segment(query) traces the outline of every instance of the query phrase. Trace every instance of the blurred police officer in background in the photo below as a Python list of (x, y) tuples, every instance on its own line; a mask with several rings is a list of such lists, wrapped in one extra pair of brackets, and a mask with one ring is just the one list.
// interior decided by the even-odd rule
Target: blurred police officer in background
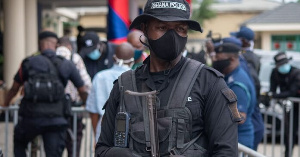
[[(264, 124), (261, 112), (260, 113), (259, 102), (260, 101), (257, 97), (259, 94), (260, 93), (256, 93), (256, 100), (257, 99), (254, 111), (252, 115), (252, 121), (254, 128), (254, 142), (253, 149), (256, 150), (257, 150), (258, 145), (261, 141), (263, 137), (264, 129)], [(238, 58), (239, 56), (239, 62), (240, 66), (246, 73), (250, 79), (254, 87), (255, 85), (253, 77), (258, 77), (255, 70), (254, 71), (253, 68), (245, 59), (242, 54), (243, 53), (239, 53)], [(211, 47), (216, 47), (223, 43), (231, 43), (237, 46), (241, 49), (242, 49), (242, 44), (241, 40), (235, 37), (225, 37), (227, 38), (223, 38), (218, 42), (214, 43)], [(250, 70), (251, 68), (253, 73), (253, 70), (255, 75), (251, 75), (251, 74)], [(256, 89), (256, 92), (259, 92), (260, 89)], [(255, 79), (258, 80), (258, 78)]]
[(237, 96), (238, 101), (237, 102), (237, 106), (239, 111), (244, 119), (238, 127), (238, 142), (250, 148), (253, 148), (254, 140), (254, 129), (252, 121), (252, 114), (255, 106), (257, 102), (256, 97), (255, 88), (250, 78), (247, 74), (241, 67), (239, 61), (239, 53), (241, 49), (237, 46), (231, 43), (225, 43), (216, 47), (215, 50), (216, 54), (215, 59), (217, 59), (213, 61), (213, 67), (225, 75), (225, 80), (230, 89), (232, 89)]
[[(6, 97), (4, 106), (9, 106), (10, 102), (23, 85), (25, 93), (20, 105), (19, 114), (19, 119), (18, 123), (15, 127), (14, 134), (14, 154), (18, 157), (26, 157), (26, 153), (25, 151), (29, 142), (33, 140), (37, 135), (42, 135), (46, 156), (53, 157), (62, 156), (65, 145), (65, 139), (68, 122), (65, 117), (66, 105), (64, 94), (64, 89), (69, 79), (76, 86), (81, 99), (85, 102), (87, 94), (84, 84), (76, 68), (73, 63), (61, 57), (57, 56), (55, 51), (56, 49), (58, 39), (56, 33), (46, 31), (39, 33), (39, 44), (40, 52), (23, 60), (19, 70), (15, 75), (13, 84)], [(41, 76), (46, 76), (46, 75), (50, 77), (45, 78), (48, 82), (46, 87), (44, 82), (37, 80), (38, 82), (34, 83), (35, 87), (31, 86), (31, 81), (35, 81), (34, 77)]]

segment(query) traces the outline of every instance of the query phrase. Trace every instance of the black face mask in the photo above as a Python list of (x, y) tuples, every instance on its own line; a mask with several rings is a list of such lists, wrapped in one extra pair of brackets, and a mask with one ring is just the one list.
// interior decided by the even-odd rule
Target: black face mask
[(178, 34), (177, 32), (172, 29), (170, 30), (168, 30), (163, 36), (156, 40), (152, 40), (148, 38), (149, 46), (150, 48), (155, 54), (158, 58), (168, 61), (172, 61), (173, 60), (180, 55), (183, 50), (185, 46), (187, 41), (187, 37), (183, 37), (179, 35)]
[(212, 67), (213, 65), (213, 69), (214, 68), (220, 72), (223, 73), (224, 69), (228, 67), (230, 64), (230, 59), (226, 59), (222, 60), (214, 61)]

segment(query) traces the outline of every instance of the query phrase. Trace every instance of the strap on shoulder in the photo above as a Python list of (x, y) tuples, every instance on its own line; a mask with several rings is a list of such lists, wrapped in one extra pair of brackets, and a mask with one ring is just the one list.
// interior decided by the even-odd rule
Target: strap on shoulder
[(168, 101), (167, 107), (170, 108), (178, 108), (185, 107), (186, 102), (187, 98), (190, 93), (193, 86), (200, 72), (204, 65), (204, 64), (201, 63), (197, 61), (187, 58), (187, 60), (184, 64), (180, 71), (176, 80), (175, 85), (172, 90)]
[[(127, 94), (124, 98), (124, 90), (129, 90), (137, 92), (137, 89), (135, 77), (135, 72), (134, 70), (130, 70), (125, 72), (119, 76), (118, 81), (120, 90), (121, 98), (123, 94), (123, 99), (120, 105), (123, 105), (124, 109), (123, 107), (124, 111), (136, 112), (141, 111), (142, 111), (142, 109), (139, 102), (139, 98), (136, 96), (131, 95)], [(122, 92), (121, 90), (122, 88)], [(125, 106), (124, 104), (125, 102)]]
[(49, 58), (43, 55), (40, 56), (44, 57), (48, 65), (49, 65), (50, 73), (58, 77), (58, 79), (60, 75), (59, 74), (58, 69), (57, 71), (57, 67), (58, 66), (54, 65), (53, 61), (49, 59)]

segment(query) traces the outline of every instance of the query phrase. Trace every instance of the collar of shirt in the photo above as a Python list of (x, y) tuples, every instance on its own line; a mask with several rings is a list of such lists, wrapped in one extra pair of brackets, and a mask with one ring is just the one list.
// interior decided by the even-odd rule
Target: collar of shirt
[(114, 64), (112, 68), (110, 68), (118, 71), (126, 71), (132, 69), (127, 66), (121, 66)]
[[(184, 63), (185, 63), (186, 59), (185, 57), (182, 57), (180, 61), (172, 68), (164, 71), (156, 72), (150, 72), (150, 67), (149, 69), (150, 63), (150, 57), (147, 57), (143, 63), (145, 64), (140, 68), (138, 70), (136, 78), (139, 79), (144, 80), (148, 87), (152, 90), (156, 90), (161, 91), (167, 87), (169, 82), (169, 79), (173, 77), (177, 76), (177, 75)], [(152, 77), (152, 75), (158, 75), (165, 76), (167, 77), (163, 83), (161, 85), (159, 89), (155, 89), (155, 83)]]
[(172, 68), (164, 71), (156, 72), (150, 72), (150, 58), (149, 56), (144, 60), (143, 64), (144, 64), (141, 68), (142, 71), (140, 76), (138, 78), (142, 79), (146, 79), (150, 77), (150, 75), (154, 74), (169, 75), (167, 76), (172, 77), (175, 73), (176, 75), (176, 72), (180, 70), (183, 64), (185, 63), (186, 59), (185, 57), (181, 57), (180, 61)]

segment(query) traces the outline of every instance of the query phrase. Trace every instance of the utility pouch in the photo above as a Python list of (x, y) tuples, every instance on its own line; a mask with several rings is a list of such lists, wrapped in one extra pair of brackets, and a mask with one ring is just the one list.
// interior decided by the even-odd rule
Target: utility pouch
[(64, 117), (69, 118), (73, 116), (72, 109), (72, 102), (71, 98), (69, 94), (65, 94), (64, 99), (63, 97), (64, 112)]

